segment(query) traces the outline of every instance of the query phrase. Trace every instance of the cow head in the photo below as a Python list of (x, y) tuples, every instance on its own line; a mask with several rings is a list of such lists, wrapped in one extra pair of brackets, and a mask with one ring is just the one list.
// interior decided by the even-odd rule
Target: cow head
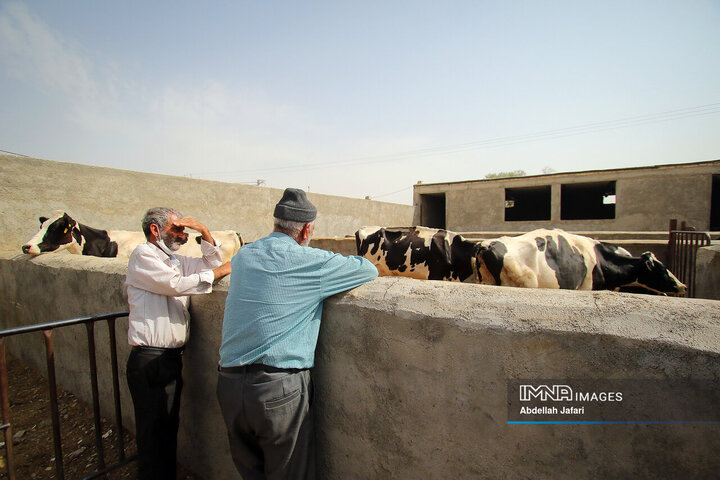
[(72, 253), (80, 254), (82, 238), (76, 221), (63, 211), (56, 211), (51, 218), (43, 217), (39, 218), (41, 224), (40, 229), (22, 248), (23, 253), (35, 255), (39, 255), (43, 253), (56, 252), (67, 249)]
[(675, 277), (655, 256), (652, 252), (644, 252), (640, 258), (637, 273), (637, 280), (630, 286), (637, 286), (645, 288), (656, 293), (678, 296), (684, 296), (687, 290), (686, 286)]

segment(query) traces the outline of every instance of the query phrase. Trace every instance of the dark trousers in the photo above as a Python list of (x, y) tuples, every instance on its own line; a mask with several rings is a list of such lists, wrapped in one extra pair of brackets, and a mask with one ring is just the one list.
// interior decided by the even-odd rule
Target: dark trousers
[(180, 397), (183, 384), (182, 377), (182, 349), (159, 349), (134, 347), (130, 355), (127, 365), (127, 379), (134, 406), (135, 413), (139, 480), (176, 480), (176, 455), (179, 420)]
[(315, 445), (312, 409), (312, 384), (309, 370), (285, 371), (268, 367), (268, 371), (258, 370), (233, 373), (220, 372), (218, 377), (217, 396), (227, 428), (231, 452), (236, 468), (244, 480), (272, 479), (303, 480), (315, 479)]

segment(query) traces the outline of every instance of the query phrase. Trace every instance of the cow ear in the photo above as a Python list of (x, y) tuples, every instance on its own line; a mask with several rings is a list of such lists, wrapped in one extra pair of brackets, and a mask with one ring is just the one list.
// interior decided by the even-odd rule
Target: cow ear
[(46, 217), (39, 217), (39, 220), (41, 225), (46, 221), (49, 219)]
[(81, 234), (79, 230), (74, 228), (72, 231), (72, 235), (76, 242), (80, 245), (82, 245), (82, 238)]
[(641, 255), (641, 257), (645, 265), (648, 269), (652, 269), (654, 263), (653, 260), (653, 256), (651, 252), (646, 252)]

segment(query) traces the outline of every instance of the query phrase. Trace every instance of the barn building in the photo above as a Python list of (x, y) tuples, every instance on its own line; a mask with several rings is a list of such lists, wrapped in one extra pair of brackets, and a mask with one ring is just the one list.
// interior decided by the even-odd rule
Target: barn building
[(517, 232), (550, 226), (572, 231), (667, 231), (670, 219), (676, 219), (702, 231), (720, 231), (720, 160), (694, 163), (568, 173), (556, 173), (532, 176), (428, 184), (419, 183), (414, 186), (414, 224), (460, 232)]

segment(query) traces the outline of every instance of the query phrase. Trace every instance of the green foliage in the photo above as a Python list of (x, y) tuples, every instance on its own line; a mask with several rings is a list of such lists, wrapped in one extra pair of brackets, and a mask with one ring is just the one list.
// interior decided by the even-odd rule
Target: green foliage
[(517, 170), (513, 171), (504, 172), (490, 173), (485, 176), (486, 179), (504, 178), (511, 177), (519, 177), (526, 176), (526, 172), (523, 170)]

